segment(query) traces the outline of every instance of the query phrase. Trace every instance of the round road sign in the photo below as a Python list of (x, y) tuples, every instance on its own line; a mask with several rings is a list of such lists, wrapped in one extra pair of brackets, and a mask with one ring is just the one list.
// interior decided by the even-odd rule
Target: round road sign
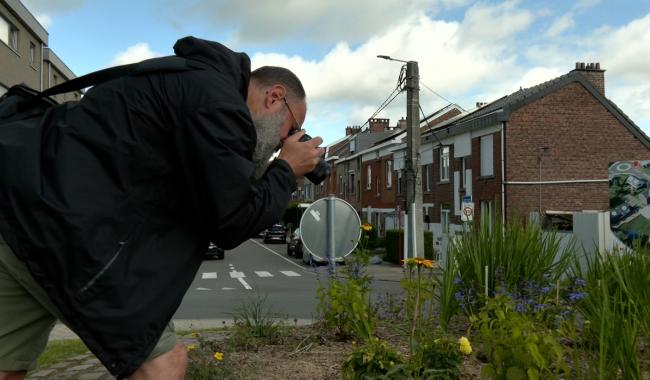
[(471, 207), (465, 207), (463, 210), (464, 215), (469, 217), (470, 216), (471, 216), (473, 212)]

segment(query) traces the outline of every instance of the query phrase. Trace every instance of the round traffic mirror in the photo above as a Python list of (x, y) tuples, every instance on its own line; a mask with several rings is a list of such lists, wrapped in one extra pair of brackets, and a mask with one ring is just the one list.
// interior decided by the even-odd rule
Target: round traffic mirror
[[(332, 232), (334, 236), (333, 258), (338, 261), (353, 252), (357, 245), (361, 237), (361, 221), (355, 209), (347, 202), (339, 198), (331, 197), (318, 199), (310, 205), (303, 214), (300, 223), (300, 232), (304, 248), (317, 259), (324, 260), (328, 260), (328, 241), (329, 237), (328, 228), (332, 228)], [(334, 211), (332, 215), (333, 221), (328, 223), (330, 216), (330, 210)], [(329, 202), (334, 202), (333, 207), (330, 207)]]

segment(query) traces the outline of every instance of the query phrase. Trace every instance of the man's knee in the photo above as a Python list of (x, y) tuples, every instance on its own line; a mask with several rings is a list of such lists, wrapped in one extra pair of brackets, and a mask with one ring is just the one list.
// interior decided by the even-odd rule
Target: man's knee
[(183, 342), (178, 342), (172, 350), (142, 364), (139, 369), (128, 378), (131, 380), (147, 380), (151, 379), (172, 380), (184, 380), (188, 361), (187, 353)]
[(21, 380), (25, 379), (26, 371), (11, 372), (6, 372), (0, 371), (0, 380)]

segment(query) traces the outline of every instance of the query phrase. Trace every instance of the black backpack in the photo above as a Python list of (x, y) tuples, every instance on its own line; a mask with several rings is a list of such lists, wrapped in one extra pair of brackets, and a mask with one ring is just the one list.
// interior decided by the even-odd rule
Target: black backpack
[(210, 69), (209, 65), (196, 61), (177, 56), (168, 56), (149, 59), (137, 63), (118, 66), (96, 71), (60, 84), (42, 92), (33, 89), (23, 84), (12, 86), (0, 99), (0, 128), (6, 123), (22, 120), (22, 121), (33, 120), (35, 126), (39, 122), (41, 117), (49, 107), (59, 104), (54, 100), (48, 97), (50, 96), (79, 90), (89, 87), (123, 76), (136, 75), (159, 72), (176, 72), (194, 70), (205, 70)]

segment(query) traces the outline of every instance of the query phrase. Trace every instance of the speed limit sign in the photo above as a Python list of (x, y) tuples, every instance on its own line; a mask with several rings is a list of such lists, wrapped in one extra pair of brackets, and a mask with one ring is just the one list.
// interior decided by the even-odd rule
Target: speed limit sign
[(461, 220), (465, 222), (474, 220), (473, 219), (474, 202), (462, 202), (462, 207)]

